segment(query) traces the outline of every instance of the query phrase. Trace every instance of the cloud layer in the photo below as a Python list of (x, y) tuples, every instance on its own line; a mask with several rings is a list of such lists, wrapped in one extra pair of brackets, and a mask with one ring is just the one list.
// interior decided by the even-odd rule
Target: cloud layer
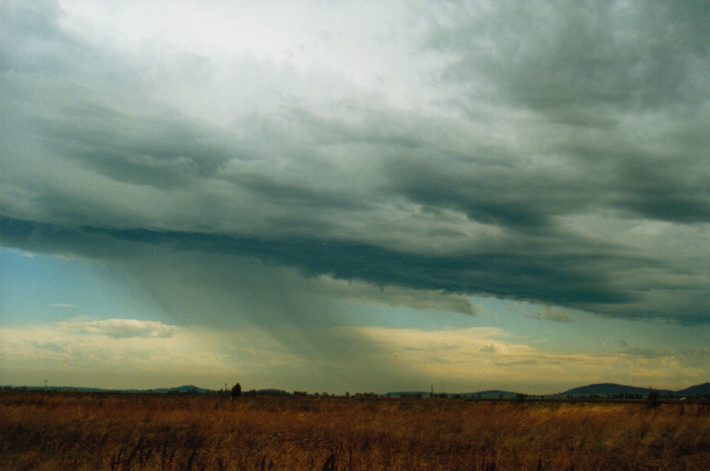
[(166, 338), (172, 336), (176, 329), (174, 326), (167, 325), (163, 323), (151, 321), (142, 321), (131, 319), (108, 319), (104, 320), (78, 320), (64, 321), (57, 323), (58, 327), (74, 332), (95, 335), (103, 335), (115, 339), (137, 337), (148, 338)]
[[(269, 267), (293, 267), (320, 289), (346, 297), (377, 298), (373, 286), (390, 287), (389, 303), (429, 306), (445, 292), (449, 310), (475, 312), (460, 296), (481, 294), (581, 309), (606, 316), (662, 319), (697, 324), (710, 323), (710, 252), (709, 137), (710, 44), (707, 6), (702, 2), (598, 2), (591, 6), (570, 2), (482, 2), (470, 7), (453, 1), (434, 11), (423, 6), (404, 9), (417, 26), (406, 30), (391, 11), (380, 24), (385, 32), (363, 28), (360, 39), (364, 45), (382, 44), (382, 53), (407, 52), (423, 59), (372, 63), (383, 80), (371, 82), (350, 72), (354, 64), (333, 65), (333, 56), (307, 64), (242, 52), (226, 59), (155, 40), (143, 48), (131, 48), (113, 36), (96, 36), (70, 13), (72, 4), (5, 2), (0, 41), (2, 120), (2, 244), (30, 251), (72, 254), (108, 261), (129, 260), (135, 274), (154, 266), (146, 253), (193, 256), (207, 268), (220, 257), (254, 258)], [(340, 47), (333, 35), (322, 34), (323, 47)], [(416, 98), (405, 92), (414, 82), (422, 92)], [(400, 64), (408, 73), (396, 75)]]

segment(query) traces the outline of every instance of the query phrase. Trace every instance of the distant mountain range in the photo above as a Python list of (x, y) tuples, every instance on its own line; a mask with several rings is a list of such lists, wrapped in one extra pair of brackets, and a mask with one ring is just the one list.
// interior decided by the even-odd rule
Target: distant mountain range
[(645, 397), (652, 391), (657, 393), (662, 396), (675, 397), (689, 397), (710, 395), (710, 383), (706, 383), (694, 386), (681, 390), (675, 391), (663, 389), (645, 388), (623, 385), (612, 383), (600, 383), (574, 388), (567, 391), (552, 396), (573, 397), (587, 397), (591, 396), (610, 397), (631, 397), (638, 396)]
[[(594, 397), (607, 398), (632, 398), (647, 397), (651, 391), (658, 393), (660, 396), (676, 398), (687, 397), (710, 396), (710, 382), (675, 391), (664, 389), (646, 388), (610, 383), (599, 383), (578, 387), (559, 393), (533, 396), (550, 399)], [(488, 399), (514, 399), (519, 397), (520, 393), (502, 390), (485, 390), (485, 391), (450, 394), (445, 395), (467, 398)], [(406, 392), (390, 392), (384, 395), (388, 397), (423, 397), (429, 397), (431, 392), (421, 391), (410, 391)]]
[(703, 383), (703, 384), (693, 386), (676, 392), (680, 394), (688, 396), (710, 395), (710, 383)]
[[(594, 397), (607, 398), (631, 398), (646, 397), (652, 390), (663, 397), (670, 397), (674, 398), (710, 396), (710, 382), (675, 391), (663, 389), (647, 388), (610, 383), (599, 383), (578, 387), (559, 393), (536, 396), (549, 399)], [(127, 389), (121, 390), (84, 387), (50, 386), (1, 386), (0, 389), (11, 390), (97, 393), (125, 393), (148, 394), (187, 395), (215, 395), (218, 391), (202, 388), (192, 385), (184, 385), (179, 387), (150, 389)], [(453, 394), (449, 393), (434, 393), (438, 397), (445, 396), (478, 399), (514, 399), (520, 397), (520, 393), (502, 390), (484, 390), (484, 391)], [(387, 393), (382, 396), (397, 398), (425, 398), (430, 396), (431, 391), (405, 391)], [(290, 392), (274, 389), (263, 389), (255, 391), (245, 391), (244, 395), (283, 396), (289, 396)], [(299, 393), (298, 395), (306, 395), (306, 393)]]
[[(600, 383), (574, 388), (559, 394), (563, 396), (591, 396), (598, 395), (602, 396), (623, 395), (639, 395), (644, 396), (648, 394), (652, 389), (639, 387), (622, 385), (613, 383)], [(653, 389), (653, 390), (663, 395), (676, 394), (672, 391), (668, 390)]]

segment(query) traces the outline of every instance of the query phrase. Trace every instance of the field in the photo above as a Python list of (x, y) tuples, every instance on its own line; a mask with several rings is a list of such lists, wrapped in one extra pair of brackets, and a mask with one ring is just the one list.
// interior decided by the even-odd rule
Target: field
[(608, 470), (612, 469), (705, 470), (710, 466), (710, 407), (706, 404), (667, 403), (651, 409), (644, 404), (502, 402), (453, 400), (350, 398), (266, 398), (180, 397), (137, 395), (0, 393), (0, 469), (117, 469), (206, 469), (210, 470), (273, 469), (358, 470), (371, 469), (416, 470), (420, 469), (475, 470)]

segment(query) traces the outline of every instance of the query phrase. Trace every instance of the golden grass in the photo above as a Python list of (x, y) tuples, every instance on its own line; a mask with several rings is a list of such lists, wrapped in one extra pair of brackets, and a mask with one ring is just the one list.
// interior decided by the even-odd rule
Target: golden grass
[(210, 470), (275, 469), (361, 470), (370, 469), (421, 470), (609, 470), (613, 469), (710, 470), (710, 407), (702, 404), (664, 404), (652, 410), (641, 404), (592, 404), (481, 402), (457, 400), (359, 399), (332, 398), (262, 398), (180, 397), (20, 393), (0, 393), (0, 469), (61, 469), (206, 469)]

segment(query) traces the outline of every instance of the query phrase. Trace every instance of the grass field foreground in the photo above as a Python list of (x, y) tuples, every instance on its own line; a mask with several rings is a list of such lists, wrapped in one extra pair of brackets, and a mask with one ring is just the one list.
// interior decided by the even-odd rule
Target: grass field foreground
[(0, 468), (5, 469), (121, 469), (213, 469), (217, 470), (270, 469), (361, 470), (367, 469), (534, 470), (607, 470), (612, 469), (705, 470), (710, 465), (710, 407), (706, 404), (662, 404), (652, 409), (643, 404), (496, 402), (491, 401), (328, 398), (270, 398), (178, 397), (135, 395), (8, 393), (0, 395)]

